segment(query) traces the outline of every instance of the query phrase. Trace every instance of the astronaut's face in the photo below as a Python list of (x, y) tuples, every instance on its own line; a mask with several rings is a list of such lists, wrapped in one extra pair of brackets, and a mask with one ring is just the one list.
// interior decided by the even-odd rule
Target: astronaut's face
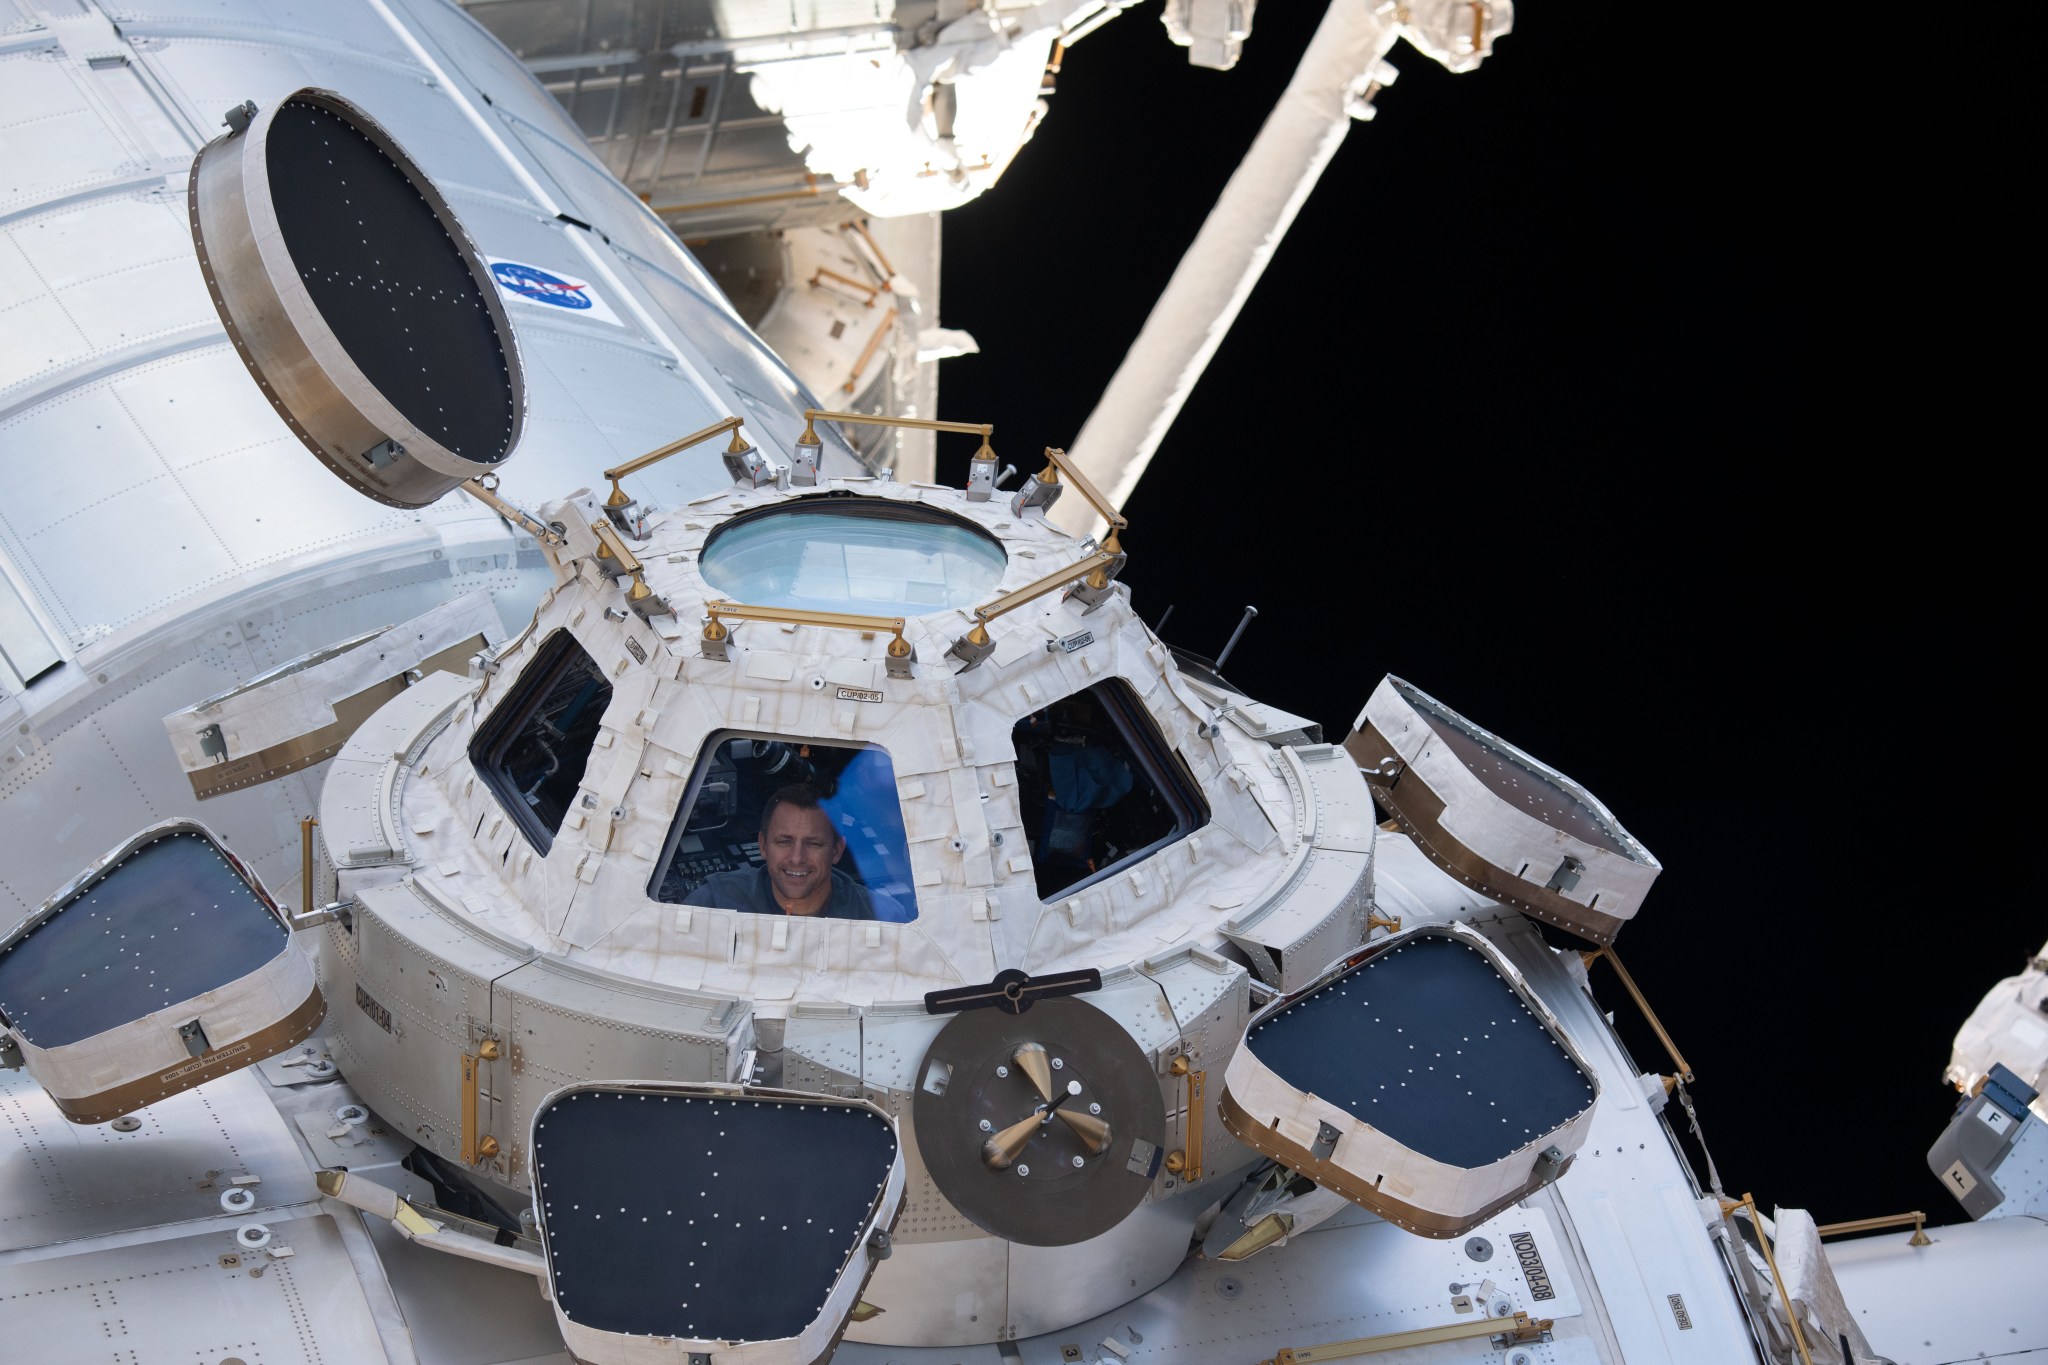
[(836, 834), (824, 809), (803, 808), (785, 802), (776, 806), (759, 838), (773, 890), (788, 914), (816, 914), (829, 898), (832, 866), (844, 855), (845, 841)]

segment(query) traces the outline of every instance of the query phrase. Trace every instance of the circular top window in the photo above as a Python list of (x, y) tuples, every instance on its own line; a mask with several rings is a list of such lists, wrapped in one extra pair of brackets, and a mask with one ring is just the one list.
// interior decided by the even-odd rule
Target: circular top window
[(706, 582), (733, 600), (746, 604), (892, 616), (910, 616), (973, 605), (987, 598), (1004, 572), (1008, 558), (999, 541), (977, 527), (927, 507), (877, 499), (847, 498), (787, 504), (731, 520), (708, 540), (700, 564)]

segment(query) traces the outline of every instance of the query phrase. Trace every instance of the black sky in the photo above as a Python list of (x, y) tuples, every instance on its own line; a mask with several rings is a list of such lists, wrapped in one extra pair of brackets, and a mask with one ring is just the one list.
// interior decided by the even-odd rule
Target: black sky
[[(1262, 612), (1229, 666), (1234, 682), (1341, 735), (1382, 673), (1395, 672), (1587, 784), (1667, 867), (1619, 948), (1696, 1069), (1699, 1114), (1727, 1187), (1836, 1220), (1921, 1208), (1943, 1222), (1960, 1216), (1922, 1160), (1954, 1103), (1940, 1078), (1954, 1030), (1994, 981), (2017, 971), (2048, 929), (1993, 854), (2023, 844), (2018, 815), (1986, 796), (1999, 741), (1949, 748), (1933, 699), (2002, 676), (2014, 645), (1952, 613), (1913, 539), (1863, 505), (1872, 481), (1811, 391), (1815, 309), (1792, 255), (1804, 229), (1798, 121), (1785, 102), (1727, 75), (1707, 33), (1649, 11), (1531, 3), (1481, 71), (1454, 77), (1405, 47), (1392, 56), (1402, 76), (1346, 141), (1128, 506), (1133, 600), (1179, 644), (1213, 654), (1247, 602)], [(993, 193), (947, 217), (943, 320), (977, 335), (984, 354), (945, 364), (942, 412), (996, 425), (1003, 454), (1031, 471), (1040, 446), (1069, 444), (1297, 60), (1323, 7), (1267, 0), (1237, 71), (1193, 71), (1144, 6), (1070, 52), (1050, 117)], [(1642, 1066), (1669, 1069), (1610, 979), (1598, 980)], [(941, 459), (944, 478), (963, 474), (965, 447)]]

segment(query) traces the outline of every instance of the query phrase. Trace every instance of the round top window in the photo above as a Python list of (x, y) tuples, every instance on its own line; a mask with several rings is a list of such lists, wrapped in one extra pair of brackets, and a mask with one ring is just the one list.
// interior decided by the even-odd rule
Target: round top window
[(847, 498), (790, 503), (733, 519), (713, 534), (702, 555), (701, 570), (707, 583), (734, 601), (748, 604), (891, 616), (911, 616), (974, 605), (988, 597), (1004, 571), (1008, 558), (999, 541), (977, 527), (923, 506), (868, 498)]

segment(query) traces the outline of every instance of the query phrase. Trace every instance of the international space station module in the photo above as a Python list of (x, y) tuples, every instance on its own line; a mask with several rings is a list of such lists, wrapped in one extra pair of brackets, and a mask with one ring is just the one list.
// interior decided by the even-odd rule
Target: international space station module
[[(37, 487), (36, 526), (6, 530), (5, 649), (22, 721), (0, 799), (16, 924), (0, 940), (0, 1052), (17, 1151), (0, 1164), (0, 1324), (46, 1359), (741, 1362), (1154, 1360), (1880, 1361), (1842, 1283), (1884, 1284), (1906, 1318), (1930, 1295), (1896, 1288), (1902, 1255), (1830, 1258), (1809, 1216), (1732, 1197), (1686, 1165), (1667, 1107), (1690, 1110), (1685, 1063), (1645, 1075), (1588, 989), (1662, 868), (1580, 784), (1399, 677), (1382, 679), (1344, 734), (1243, 694), (1216, 660), (1168, 644), (1132, 609), (1120, 505), (1062, 448), (1013, 484), (990, 425), (821, 402), (727, 306), (707, 272), (590, 155), (525, 69), (455, 8), (420, 0), (355, 5), (247, 7), (259, 44), (204, 7), (82, 5), (0, 39), (0, 79), (30, 78), (127, 137), (139, 161), (69, 192), (54, 168), (6, 243), (77, 316), (122, 232), (155, 253), (157, 323), (0, 387), (7, 453), (66, 449), (124, 471), (83, 497), (84, 456)], [(1955, 1073), (1966, 1100), (1932, 1160), (1974, 1218), (1954, 1256), (2038, 1268), (2048, 1193), (2039, 1075), (2001, 1039), (2024, 1036), (1992, 1005)], [(894, 476), (875, 431), (975, 440), (964, 487)], [(1401, 18), (1474, 62), (1506, 22), (1503, 5)], [(1178, 21), (1222, 65), (1247, 26), (1192, 3)], [(131, 538), (130, 558), (66, 558), (80, 530)], [(177, 151), (202, 107), (226, 117), (186, 175)]]

